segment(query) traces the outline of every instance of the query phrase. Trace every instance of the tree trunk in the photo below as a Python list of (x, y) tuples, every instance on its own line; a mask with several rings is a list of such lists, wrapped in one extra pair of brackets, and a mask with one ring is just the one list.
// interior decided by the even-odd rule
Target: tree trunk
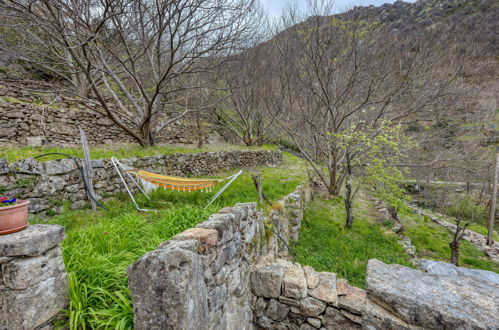
[(196, 116), (196, 125), (198, 138), (197, 147), (198, 149), (202, 149), (203, 145), (203, 133), (202, 126), (199, 113), (197, 113)]
[(346, 207), (346, 226), (347, 228), (351, 228), (353, 223), (352, 204), (352, 186), (350, 178), (348, 178), (346, 184), (345, 209)]
[(345, 154), (346, 156), (347, 173), (346, 184), (345, 207), (346, 211), (346, 226), (347, 228), (351, 228), (353, 223), (352, 202), (353, 197), (352, 194), (352, 187), (351, 176), (352, 172), (348, 149)]
[(490, 212), (488, 226), (487, 245), (492, 246), (494, 242), (493, 238), (493, 234), (495, 219), (496, 210), (497, 194), (497, 183), (499, 175), (499, 147), (496, 151), (496, 159), (495, 168), (494, 179), (492, 187), (492, 195), (490, 208)]
[(451, 254), (450, 263), (456, 265), (454, 266), (459, 266), (459, 248), (460, 242), (458, 241), (454, 241), (450, 243), (449, 244), (449, 245), (451, 249)]

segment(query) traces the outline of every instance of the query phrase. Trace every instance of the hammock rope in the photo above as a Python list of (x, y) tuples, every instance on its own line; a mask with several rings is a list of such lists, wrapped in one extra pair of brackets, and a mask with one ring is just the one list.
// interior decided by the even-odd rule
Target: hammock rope
[[(122, 172), (130, 178), (131, 180), (148, 199), (150, 199), (147, 193), (159, 187), (179, 191), (189, 191), (189, 192), (197, 190), (211, 191), (212, 188), (221, 182), (228, 181), (212, 198), (205, 207), (206, 208), (214, 202), (242, 172), (242, 171), (228, 177), (220, 179), (185, 178), (162, 175), (137, 169), (132, 169), (121, 163), (113, 156), (111, 160), (121, 180), (133, 202), (139, 211), (152, 211), (147, 209), (143, 209), (139, 207), (133, 195), (126, 182)], [(133, 175), (141, 181), (142, 186), (135, 180)]]

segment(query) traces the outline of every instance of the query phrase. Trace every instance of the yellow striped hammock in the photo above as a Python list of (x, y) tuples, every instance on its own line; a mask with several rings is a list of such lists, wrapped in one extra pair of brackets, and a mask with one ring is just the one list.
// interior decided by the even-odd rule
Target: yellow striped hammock
[(151, 211), (151, 210), (140, 208), (137, 203), (124, 177), (126, 175), (149, 200), (150, 198), (148, 194), (153, 190), (161, 187), (165, 189), (170, 189), (176, 191), (193, 191), (198, 190), (211, 192), (213, 188), (220, 183), (226, 181), (228, 182), (223, 187), (218, 190), (205, 207), (206, 208), (214, 202), (242, 172), (242, 171), (228, 177), (219, 179), (187, 178), (176, 177), (157, 174), (137, 169), (134, 169), (120, 162), (113, 156), (111, 160), (127, 192), (139, 211)]

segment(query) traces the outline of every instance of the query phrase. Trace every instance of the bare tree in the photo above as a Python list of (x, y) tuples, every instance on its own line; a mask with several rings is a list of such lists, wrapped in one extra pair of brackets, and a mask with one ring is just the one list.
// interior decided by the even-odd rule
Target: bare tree
[[(288, 90), (281, 104), (287, 117), (281, 116), (280, 124), (293, 140), (331, 194), (338, 195), (347, 175), (346, 149), (341, 147), (335, 137), (344, 132), (357, 122), (361, 121), (369, 124), (357, 126), (359, 130), (377, 127), (382, 120), (396, 123), (421, 111), (437, 99), (453, 79), (460, 66), (449, 62), (446, 70), (436, 73), (435, 68), (440, 66), (457, 50), (441, 48), (438, 41), (445, 36), (431, 30), (423, 35), (402, 36), (396, 31), (389, 30), (374, 19), (360, 19), (352, 12), (338, 16), (329, 16), (331, 7), (330, 1), (310, 1), (310, 18), (300, 23), (301, 16), (291, 12), (283, 21), (291, 25), (278, 36), (282, 41), (279, 54), (285, 66), (280, 71), (289, 80)], [(432, 88), (424, 88), (427, 80), (432, 80)]]
[(226, 128), (247, 146), (264, 144), (270, 138), (280, 111), (273, 109), (273, 87), (269, 83), (274, 63), (270, 57), (271, 53), (267, 45), (259, 45), (239, 55), (230, 62), (224, 70), (224, 85), (227, 95), (227, 102), (221, 103), (217, 108), (215, 113), (218, 123)]
[[(159, 1), (137, 0), (73, 0), (0, 0), (0, 6), (8, 16), (9, 22), (23, 30), (37, 46), (43, 45), (50, 50), (50, 55), (57, 54), (51, 64), (35, 57), (33, 52), (24, 53), (31, 61), (61, 68), (60, 74), (83, 80), (83, 85), (90, 85), (90, 91), (75, 89), (78, 96), (92, 99), (101, 106), (103, 112), (118, 126), (133, 137), (143, 146), (153, 145), (158, 134), (170, 123), (200, 109), (184, 109), (185, 92), (208, 86), (190, 85), (189, 76), (210, 71), (219, 66), (227, 56), (243, 48), (252, 33), (252, 18), (255, 1), (237, 0), (216, 1), (212, 0), (163, 0)], [(32, 46), (27, 42), (24, 47)]]

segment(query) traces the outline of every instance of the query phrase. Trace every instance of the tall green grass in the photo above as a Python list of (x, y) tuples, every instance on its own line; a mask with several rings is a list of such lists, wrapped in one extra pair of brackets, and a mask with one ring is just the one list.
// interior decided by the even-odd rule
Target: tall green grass
[[(167, 155), (178, 153), (188, 153), (216, 151), (221, 149), (214, 146), (208, 146), (201, 149), (190, 146), (157, 146), (145, 148), (138, 145), (132, 145), (114, 146), (107, 146), (96, 148), (90, 148), (90, 155), (92, 159), (108, 158), (112, 157), (121, 158), (140, 157), (153, 156), (158, 154)], [(49, 147), (14, 147), (0, 146), (0, 158), (6, 159), (10, 162), (16, 161), (24, 158), (33, 157), (46, 153), (59, 152), (64, 153), (79, 158), (83, 158), (83, 152), (81, 147), (69, 147), (65, 148)], [(248, 150), (275, 150), (277, 147), (270, 145), (264, 145), (253, 147), (231, 146), (222, 146), (226, 149), (232, 149), (237, 150), (241, 149)], [(55, 155), (41, 157), (39, 161), (47, 161), (61, 158), (61, 156)]]
[(371, 222), (364, 207), (357, 208), (355, 212), (355, 220), (351, 229), (345, 228), (345, 211), (342, 197), (331, 200), (324, 200), (316, 199), (306, 209), (298, 242), (293, 245), (293, 249), (300, 263), (310, 265), (318, 271), (325, 271), (337, 273), (340, 277), (348, 279), (350, 283), (358, 287), (364, 288), (367, 263), (369, 259), (375, 258), (387, 263), (395, 263), (410, 266), (409, 260), (401, 247), (397, 242), (396, 236), (390, 232), (385, 232), (381, 224)]
[[(137, 211), (127, 195), (120, 194), (103, 202), (109, 210), (99, 210), (94, 213), (87, 209), (75, 211), (70, 211), (67, 206), (62, 214), (51, 219), (50, 223), (63, 225), (66, 229), (67, 238), (62, 243), (64, 260), (69, 277), (70, 297), (70, 305), (67, 311), (67, 320), (59, 322), (58, 326), (73, 329), (130, 329), (133, 325), (133, 311), (127, 283), (127, 268), (145, 253), (153, 250), (162, 242), (208, 218), (210, 214), (217, 212), (220, 208), (242, 202), (256, 201), (257, 195), (249, 173), (245, 171), (220, 197), (213, 205), (206, 209), (203, 207), (213, 194), (198, 192), (176, 192), (169, 190), (157, 190), (152, 193), (150, 201), (138, 195), (138, 202), (143, 207), (159, 211), (143, 213)], [(282, 166), (274, 168), (259, 168), (262, 174), (263, 190), (270, 199), (275, 201), (290, 193), (304, 178), (302, 161), (291, 155), (285, 155), (285, 160)], [(35, 218), (32, 223), (44, 221)], [(231, 173), (222, 173), (218, 176), (224, 176)]]

